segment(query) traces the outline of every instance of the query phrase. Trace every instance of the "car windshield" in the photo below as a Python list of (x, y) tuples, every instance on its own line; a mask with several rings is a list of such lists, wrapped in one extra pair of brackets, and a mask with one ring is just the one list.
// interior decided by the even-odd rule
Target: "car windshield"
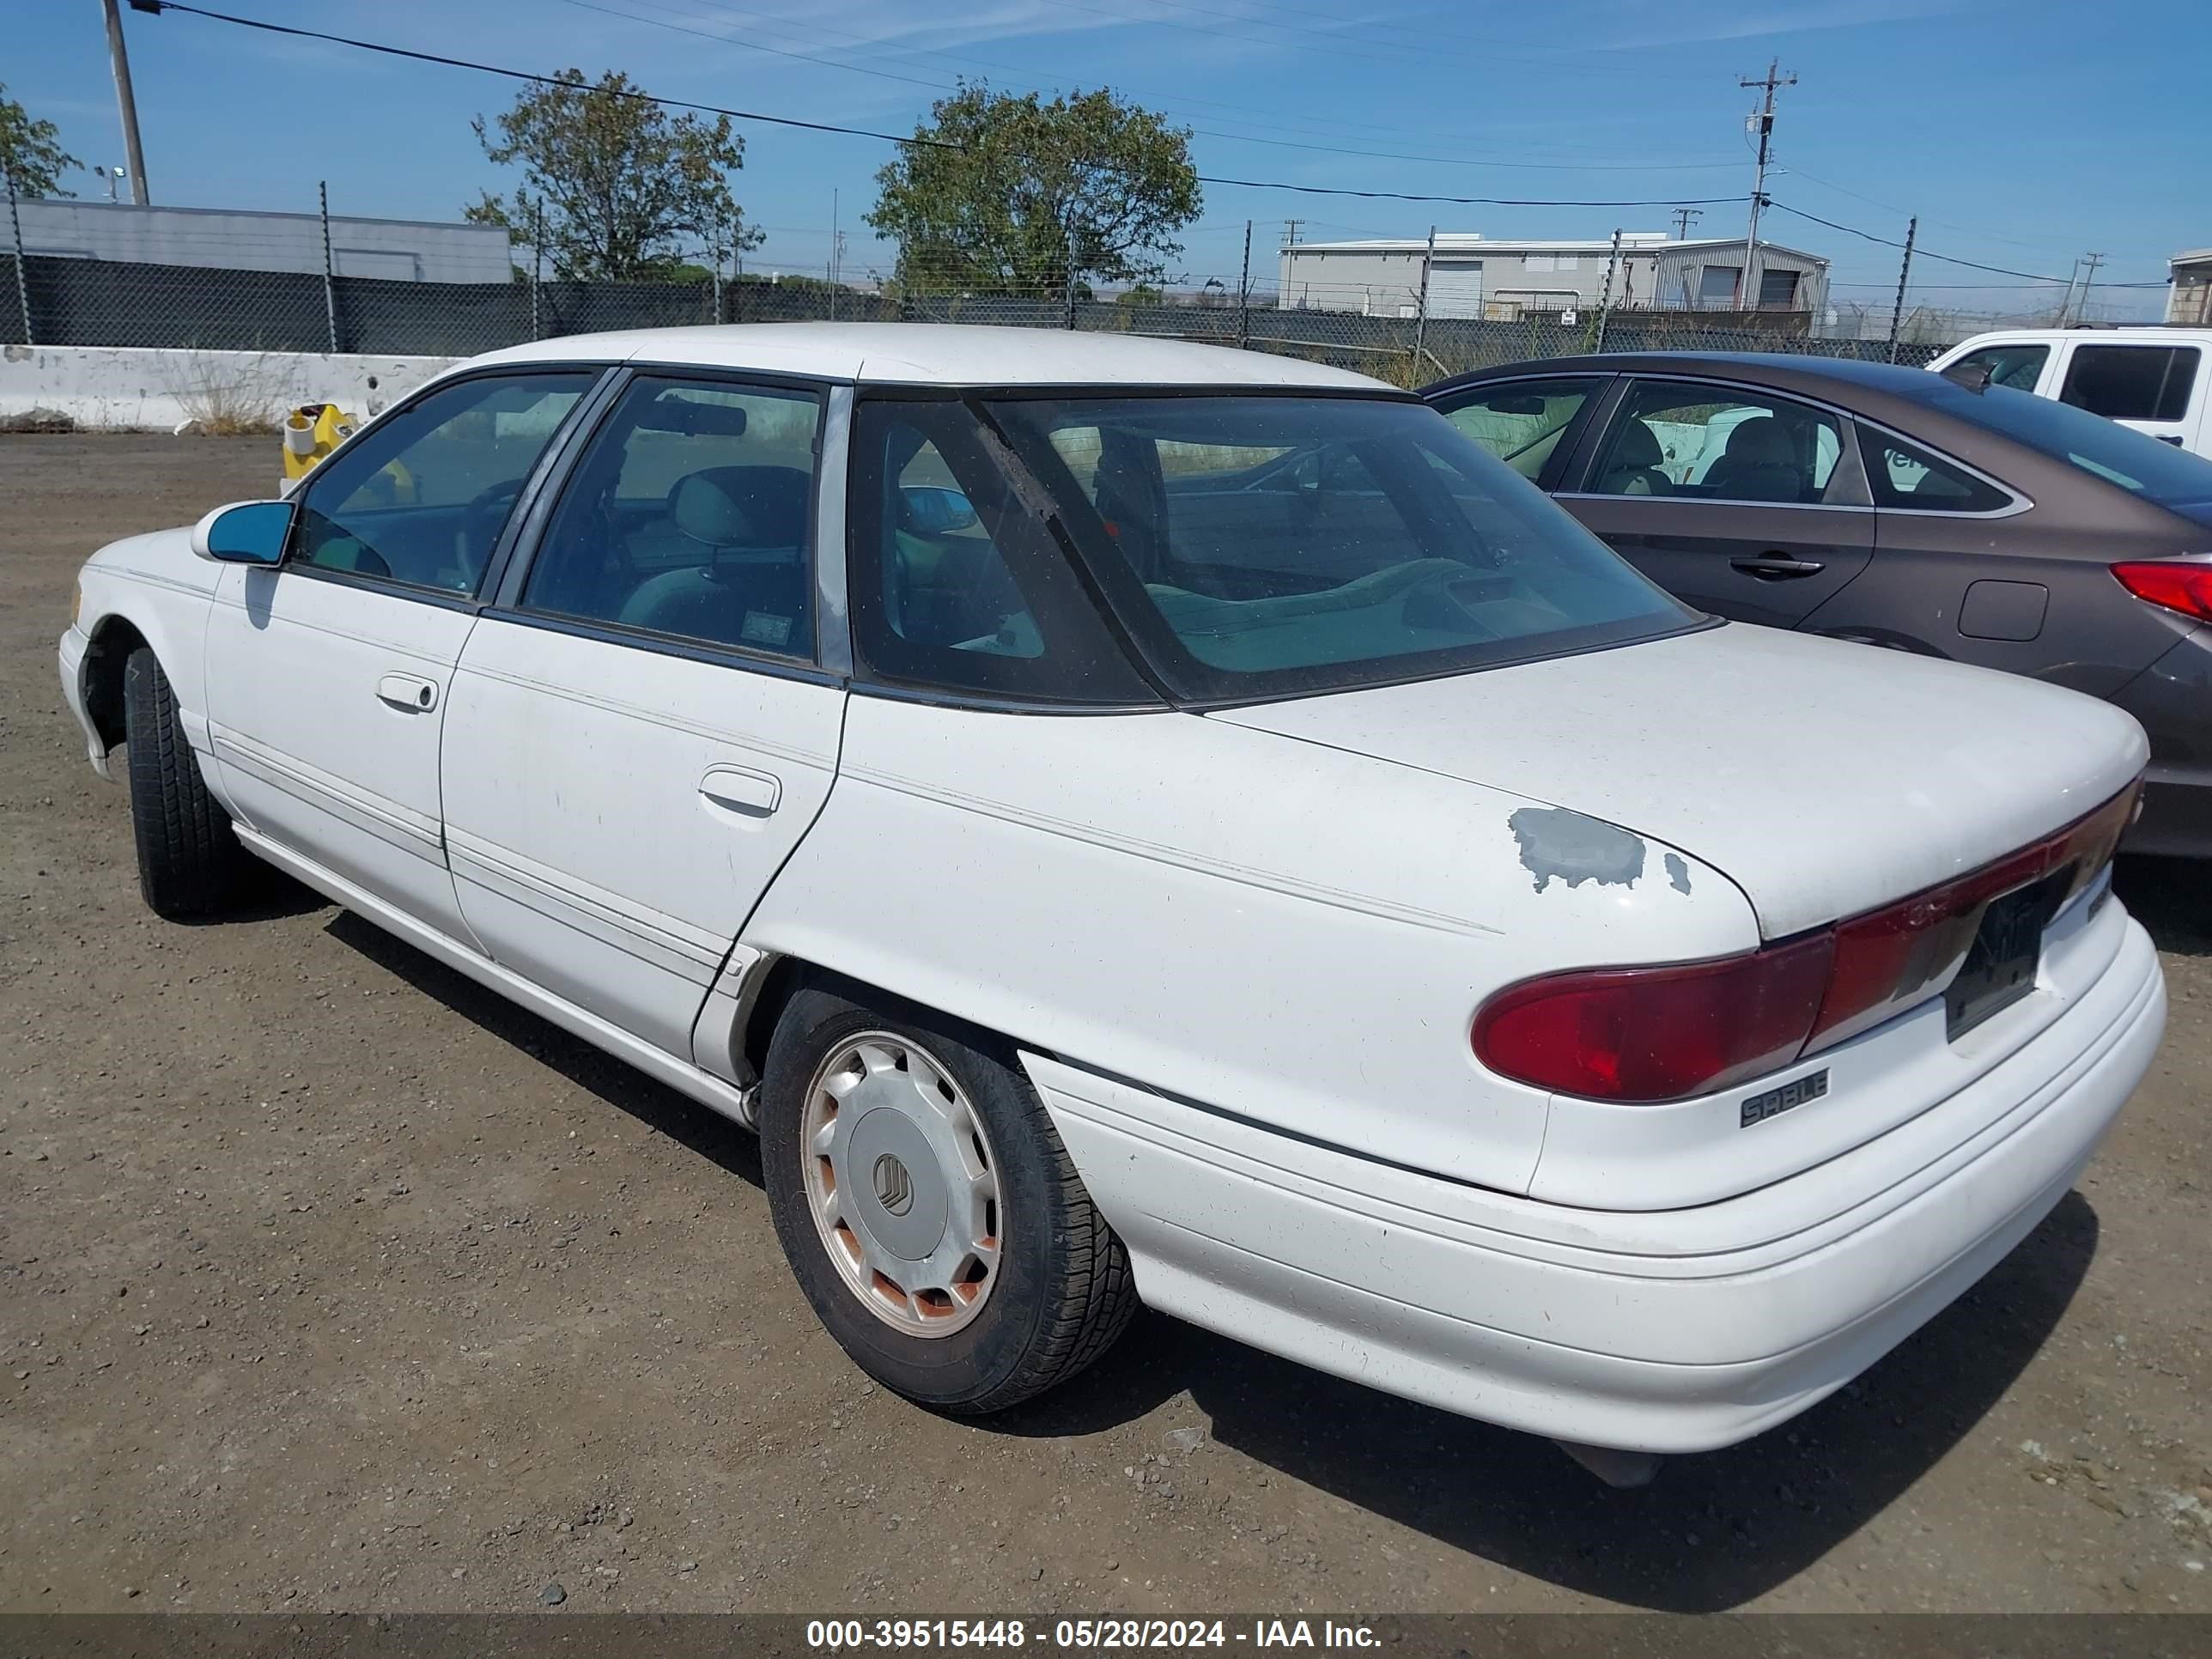
[(2081, 409), (2024, 392), (1993, 386), (1978, 393), (1948, 386), (1933, 401), (1947, 413), (1998, 433), (2162, 506), (2212, 501), (2212, 461)]
[(1424, 404), (1380, 398), (1279, 395), (1188, 394), (993, 400), (988, 411), (1050, 494), (1114, 606), (1157, 673), (1177, 696), (1200, 701), (1296, 694), (1449, 672), (1656, 636), (1704, 621), (1639, 575), (1535, 489)]

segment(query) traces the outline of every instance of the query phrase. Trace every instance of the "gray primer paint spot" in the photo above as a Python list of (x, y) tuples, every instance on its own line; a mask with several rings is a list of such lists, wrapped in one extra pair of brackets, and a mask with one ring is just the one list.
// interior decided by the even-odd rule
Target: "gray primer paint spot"
[(1535, 891), (1543, 892), (1555, 876), (1572, 889), (1585, 880), (1632, 885), (1644, 871), (1647, 847), (1642, 838), (1614, 826), (1562, 808), (1521, 808), (1509, 816), (1508, 823), (1518, 842), (1522, 864), (1535, 877)]
[(1678, 855), (1671, 853), (1664, 855), (1663, 863), (1670, 884), (1675, 890), (1686, 895), (1691, 893), (1691, 884), (1686, 863)]

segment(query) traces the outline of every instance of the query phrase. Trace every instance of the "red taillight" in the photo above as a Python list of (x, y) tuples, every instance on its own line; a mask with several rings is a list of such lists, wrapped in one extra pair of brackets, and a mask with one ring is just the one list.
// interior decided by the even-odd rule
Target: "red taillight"
[(2132, 785), (2100, 808), (2054, 835), (1966, 875), (1873, 912), (1738, 957), (1686, 963), (1577, 970), (1524, 981), (1492, 996), (1477, 1013), (1472, 1034), (1476, 1057), (1492, 1071), (1542, 1089), (1622, 1103), (1652, 1103), (1711, 1091), (1775, 1070), (1882, 1020), (1946, 982), (1971, 946), (1989, 901), (2072, 865), (2071, 896), (2106, 865), (2132, 817), (2139, 786)]
[(2141, 599), (2200, 620), (2212, 621), (2212, 564), (2189, 561), (2148, 561), (2117, 563), (2112, 566), (2112, 574), (2129, 592)]
[(1538, 1087), (1604, 1100), (1650, 1102), (1699, 1093), (1786, 1065), (1802, 1050), (1829, 978), (1832, 938), (1826, 933), (1738, 957), (1645, 969), (1593, 969), (1522, 981), (1492, 998), (1480, 1012), (1473, 1031), (1476, 1054), (1491, 1069)]

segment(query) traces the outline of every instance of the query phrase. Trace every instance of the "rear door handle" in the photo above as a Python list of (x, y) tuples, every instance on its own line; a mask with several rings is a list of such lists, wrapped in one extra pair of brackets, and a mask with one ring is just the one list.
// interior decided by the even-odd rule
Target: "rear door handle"
[(1736, 558), (1730, 561), (1734, 568), (1763, 580), (1777, 580), (1804, 577), (1820, 573), (1826, 568), (1822, 562), (1791, 558), (1776, 552), (1754, 557)]
[(413, 675), (393, 673), (382, 676), (376, 689), (379, 698), (391, 707), (405, 713), (425, 713), (435, 708), (438, 697), (438, 687), (434, 682)]
[(744, 819), (758, 820), (774, 813), (781, 801), (781, 781), (772, 775), (740, 768), (716, 767), (708, 771), (699, 784), (699, 794), (710, 808)]

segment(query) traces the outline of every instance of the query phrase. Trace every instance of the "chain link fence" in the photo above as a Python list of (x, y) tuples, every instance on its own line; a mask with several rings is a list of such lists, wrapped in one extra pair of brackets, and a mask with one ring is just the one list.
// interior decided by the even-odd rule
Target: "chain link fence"
[[(823, 320), (954, 322), (1117, 332), (1249, 347), (1351, 368), (1409, 386), (1490, 365), (1607, 349), (1787, 351), (1883, 360), (1893, 355), (1887, 341), (1815, 337), (1806, 313), (1586, 309), (1577, 313), (1534, 312), (1510, 320), (1403, 316), (1277, 306), (1272, 296), (1212, 287), (1186, 297), (1141, 290), (1109, 301), (1037, 287), (1013, 293), (902, 293), (894, 283), (863, 288), (820, 278), (714, 276), (687, 281), (620, 283), (537, 280), (523, 269), (504, 283), (410, 281), (293, 270), (230, 269), (0, 252), (0, 343), (166, 348), (199, 350), (465, 356), (528, 340), (606, 330), (721, 323)], [(1894, 360), (1921, 365), (1940, 348), (1905, 343)]]

